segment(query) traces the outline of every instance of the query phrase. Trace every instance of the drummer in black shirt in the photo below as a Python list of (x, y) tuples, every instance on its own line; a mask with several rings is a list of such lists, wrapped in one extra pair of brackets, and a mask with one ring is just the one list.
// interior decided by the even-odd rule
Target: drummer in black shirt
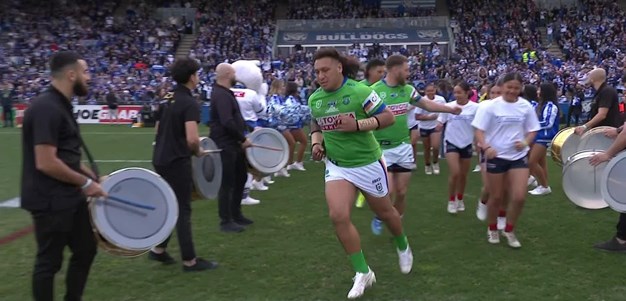
[[(606, 70), (598, 68), (589, 72), (587, 76), (587, 83), (592, 85), (596, 90), (590, 114), (590, 119), (585, 125), (577, 127), (575, 131), (579, 135), (588, 129), (600, 126), (609, 126), (617, 129), (606, 134), (609, 136), (616, 136), (620, 130), (618, 129), (623, 123), (619, 110), (619, 100), (617, 92), (614, 88), (607, 85), (606, 80)], [(615, 237), (609, 241), (597, 244), (594, 247), (598, 249), (621, 252), (626, 251), (626, 214), (621, 213), (617, 227), (616, 225), (617, 232)], [(621, 145), (621, 140), (617, 139), (608, 151), (595, 156), (591, 158), (591, 164), (596, 165), (602, 162), (607, 161), (617, 153), (614, 149), (621, 147), (619, 150), (625, 149)]]
[(247, 164), (244, 149), (251, 146), (251, 141), (244, 136), (245, 128), (245, 123), (240, 111), (238, 102), (230, 88), (236, 83), (234, 68), (230, 64), (222, 63), (216, 67), (216, 83), (213, 87), (211, 94), (212, 109), (210, 119), (210, 137), (222, 150), (221, 154), (222, 165), (226, 168), (222, 168), (222, 183), (218, 195), (218, 202), (221, 232), (244, 232), (244, 226), (254, 223), (242, 215), (241, 208), (241, 203), (244, 188), (247, 177)]
[(89, 93), (87, 83), (90, 79), (86, 62), (75, 52), (58, 52), (50, 59), (51, 86), (32, 101), (24, 116), (22, 141), (23, 145), (23, 155), (21, 190), (21, 207), (31, 213), (34, 222), (37, 253), (32, 282), (32, 291), (35, 300), (53, 300), (54, 277), (62, 265), (64, 248), (69, 245), (72, 255), (67, 272), (65, 300), (81, 300), (91, 266), (97, 251), (97, 247), (92, 230), (86, 196), (95, 197), (106, 196), (92, 171), (81, 163), (81, 143), (80, 130), (73, 116), (71, 100), (74, 96), (85, 96)]
[[(170, 68), (171, 76), (177, 84), (173, 92), (166, 95), (160, 106), (159, 119), (152, 162), (157, 173), (162, 176), (174, 191), (179, 205), (179, 214), (176, 229), (182, 257), (184, 271), (199, 271), (216, 268), (218, 263), (196, 257), (192, 236), (191, 220), (192, 176), (191, 155), (201, 156), (201, 152), (198, 131), (198, 124), (200, 120), (200, 109), (191, 92), (200, 81), (198, 74), (200, 67), (199, 63), (191, 58), (180, 58), (175, 61)], [(150, 251), (149, 258), (167, 264), (174, 263), (174, 259), (165, 251), (170, 238)]]

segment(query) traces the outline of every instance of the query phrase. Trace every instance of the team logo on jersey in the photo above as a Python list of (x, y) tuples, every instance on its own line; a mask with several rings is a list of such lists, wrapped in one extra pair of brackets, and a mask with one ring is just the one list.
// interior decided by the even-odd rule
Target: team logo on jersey
[(387, 105), (387, 106), (392, 112), (394, 116), (402, 115), (407, 113), (409, 105), (407, 104), (409, 103), (399, 103), (401, 104), (397, 104)]
[(328, 108), (325, 113), (332, 113), (337, 112), (339, 111), (336, 106), (337, 105), (337, 101), (333, 100), (335, 101), (332, 101), (328, 102)]
[(320, 109), (322, 106), (322, 100), (318, 100), (317, 102), (316, 100), (315, 107), (316, 109)]
[(397, 93), (393, 93), (389, 96), (391, 96), (391, 98), (395, 98), (399, 95)]
[(383, 190), (382, 182), (381, 184), (380, 182), (376, 184), (375, 187), (378, 192), (382, 192)]
[(346, 96), (347, 97), (344, 97), (342, 102), (344, 105), (348, 105), (350, 102), (350, 97)]
[(355, 112), (350, 112), (348, 113), (347, 113), (332, 115), (316, 118), (316, 120), (322, 131), (332, 131), (336, 130), (336, 125), (335, 123), (338, 118), (340, 115), (349, 116), (353, 118), (357, 118), (355, 116)]
[(379, 93), (380, 97), (380, 98), (385, 99), (386, 97), (386, 92), (381, 92)]
[(406, 95), (405, 91), (401, 91), (399, 94), (400, 97), (406, 97)]
[(234, 94), (236, 98), (241, 98), (245, 97), (245, 91), (233, 91), (233, 95)]

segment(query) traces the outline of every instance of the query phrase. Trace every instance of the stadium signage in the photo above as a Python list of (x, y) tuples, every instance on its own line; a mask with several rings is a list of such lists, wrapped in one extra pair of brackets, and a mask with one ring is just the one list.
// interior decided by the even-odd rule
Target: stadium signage
[(293, 45), (297, 44), (306, 45), (311, 45), (363, 43), (430, 43), (434, 41), (439, 42), (448, 42), (448, 33), (446, 28), (436, 28), (420, 29), (411, 28), (407, 29), (364, 29), (342, 30), (297, 31), (279, 31), (278, 36), (278, 45)]
[(118, 114), (118, 118), (117, 122), (110, 119), (108, 106), (92, 105), (76, 105), (73, 110), (74, 116), (79, 124), (109, 124), (113, 123), (122, 124), (131, 124), (133, 118), (136, 118), (138, 114), (140, 114), (142, 107), (138, 105), (125, 105), (119, 106), (117, 110)]

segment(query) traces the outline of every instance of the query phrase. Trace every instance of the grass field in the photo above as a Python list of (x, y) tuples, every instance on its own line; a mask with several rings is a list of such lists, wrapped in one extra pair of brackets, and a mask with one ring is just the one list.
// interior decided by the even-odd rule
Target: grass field
[[(508, 249), (504, 239), (500, 246), (489, 245), (486, 240), (486, 226), (475, 218), (476, 199), (480, 189), (479, 173), (471, 173), (466, 198), (467, 211), (456, 216), (446, 213), (446, 169), (444, 161), (440, 176), (425, 176), (421, 163), (412, 180), (404, 223), (415, 257), (413, 272), (409, 276), (400, 273), (394, 248), (388, 233), (381, 236), (371, 235), (369, 225), (372, 214), (368, 209), (354, 209), (352, 217), (361, 235), (364, 252), (379, 281), (366, 293), (363, 300), (625, 300), (626, 288), (622, 277), (624, 256), (595, 251), (592, 245), (613, 235), (617, 214), (611, 210), (591, 211), (576, 208), (567, 200), (561, 189), (560, 168), (551, 165), (550, 175), (553, 194), (545, 197), (529, 197), (516, 233), (524, 248), (517, 250)], [(193, 221), (196, 250), (200, 257), (219, 260), (221, 266), (217, 270), (199, 273), (182, 273), (180, 265), (162, 266), (142, 257), (131, 259), (117, 258), (100, 251), (93, 266), (84, 300), (106, 301), (143, 300), (179, 300), (183, 301), (230, 300), (344, 300), (350, 287), (353, 274), (348, 260), (337, 241), (327, 215), (323, 187), (323, 164), (306, 162), (307, 172), (292, 172), (291, 178), (278, 178), (269, 191), (252, 193), (262, 204), (244, 208), (244, 213), (256, 223), (242, 234), (224, 234), (218, 231), (216, 201), (198, 201), (193, 203)], [(86, 141), (97, 160), (149, 160), (151, 155), (152, 130), (112, 126), (86, 126), (81, 128)], [(32, 234), (0, 247), (0, 301), (30, 300), (30, 278), (35, 252), (35, 242)], [(0, 129), (0, 201), (18, 196), (21, 159), (19, 130)], [(30, 224), (29, 215), (20, 209), (0, 208), (0, 238)], [(149, 163), (121, 163), (99, 163), (102, 174), (128, 166), (151, 167)], [(57, 299), (61, 300), (64, 290), (64, 268), (57, 278)], [(177, 241), (173, 239), (170, 251), (179, 261)]]

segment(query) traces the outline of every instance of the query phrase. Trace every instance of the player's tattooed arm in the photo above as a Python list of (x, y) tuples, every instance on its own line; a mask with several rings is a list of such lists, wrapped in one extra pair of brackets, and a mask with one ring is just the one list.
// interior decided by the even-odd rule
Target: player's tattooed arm
[(381, 129), (393, 125), (395, 121), (395, 117), (389, 108), (385, 107), (380, 113), (376, 114), (371, 117), (364, 119), (358, 120), (357, 123), (358, 127), (357, 131), (368, 131)]

